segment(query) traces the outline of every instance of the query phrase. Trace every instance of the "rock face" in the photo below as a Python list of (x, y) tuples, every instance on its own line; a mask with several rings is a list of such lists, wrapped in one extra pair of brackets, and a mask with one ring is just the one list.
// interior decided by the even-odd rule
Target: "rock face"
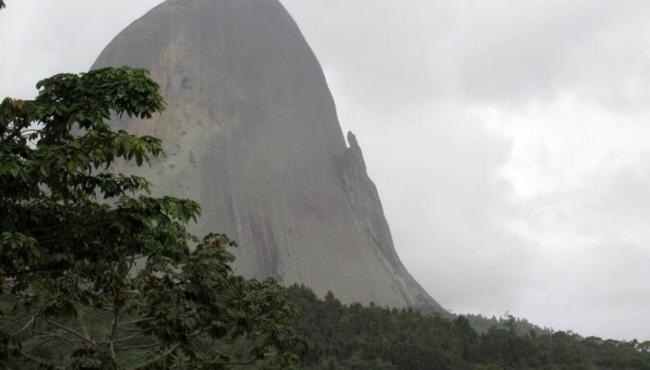
[(361, 150), (354, 135), (348, 134), (348, 147), (343, 137), (332, 98), (319, 64), (291, 17), (277, 0), (168, 0), (154, 9), (121, 32), (100, 55), (93, 68), (127, 65), (149, 69), (160, 86), (169, 107), (163, 115), (147, 122), (115, 121), (117, 126), (139, 134), (152, 134), (164, 140), (169, 158), (140, 172), (154, 182), (157, 194), (171, 194), (198, 200), (204, 209), (196, 232), (218, 231), (226, 233), (238, 241), (236, 271), (250, 277), (273, 277), (285, 284), (304, 283), (321, 295), (331, 291), (344, 302), (376, 303), (396, 307), (425, 305), (442, 310), (404, 268), (397, 255), (375, 186), (367, 175)]

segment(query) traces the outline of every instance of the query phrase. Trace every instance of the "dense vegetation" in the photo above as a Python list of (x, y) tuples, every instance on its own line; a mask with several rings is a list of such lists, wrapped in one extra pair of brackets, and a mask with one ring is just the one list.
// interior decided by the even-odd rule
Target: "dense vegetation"
[[(248, 280), (234, 274), (229, 265), (233, 258), (227, 249), (235, 244), (224, 235), (210, 234), (200, 239), (188, 233), (186, 225), (199, 216), (200, 206), (191, 200), (149, 196), (150, 184), (145, 178), (109, 171), (115, 161), (134, 162), (138, 167), (164, 154), (159, 139), (115, 130), (107, 123), (113, 113), (147, 119), (165, 108), (158, 86), (143, 69), (100, 69), (81, 74), (60, 74), (37, 83), (39, 92), (35, 100), (4, 99), (0, 105), (0, 368), (41, 369), (219, 369), (230, 364), (253, 363), (259, 360), (283, 369), (292, 365), (296, 358), (291, 348), (298, 342), (290, 325), (294, 315), (284, 292), (273, 280)], [(232, 343), (243, 343), (237, 351), (232, 351)]]
[(287, 289), (292, 301), (300, 315), (295, 328), (307, 339), (308, 349), (303, 354), (304, 369), (316, 370), (353, 369), (363, 370), (396, 369), (412, 370), (416, 369), (455, 370), (541, 369), (554, 370), (624, 369), (650, 370), (650, 342), (643, 343), (608, 340), (593, 337), (583, 338), (573, 333), (533, 330), (523, 335), (516, 329), (527, 324), (510, 318), (503, 325), (495, 326), (480, 335), (472, 328), (468, 319), (462, 316), (449, 320), (434, 314), (423, 314), (416, 311), (388, 309), (372, 305), (365, 307), (359, 304), (343, 305), (330, 293), (324, 300), (318, 298), (308, 288), (295, 286)]

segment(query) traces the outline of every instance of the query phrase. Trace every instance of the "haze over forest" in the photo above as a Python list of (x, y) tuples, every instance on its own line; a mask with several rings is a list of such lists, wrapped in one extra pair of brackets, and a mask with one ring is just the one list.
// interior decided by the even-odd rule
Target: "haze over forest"
[[(368, 169), (379, 190), (399, 255), (412, 274), (443, 306), (459, 313), (501, 314), (506, 310), (540, 325), (615, 338), (645, 338), (650, 331), (647, 313), (650, 307), (648, 231), (645, 225), (650, 209), (648, 194), (648, 96), (648, 26), (643, 17), (650, 5), (640, 1), (628, 1), (624, 7), (612, 1), (538, 1), (520, 2), (421, 1), (395, 2), (381, 1), (283, 0), (322, 64), (335, 100), (343, 128), (355, 131), (363, 148)], [(0, 96), (32, 97), (35, 77), (64, 71), (86, 71), (100, 50), (119, 31), (160, 1), (120, 1), (103, 4), (78, 0), (43, 1), (11, 1), (11, 12), (0, 13), (0, 42), (6, 54), (0, 62)]]

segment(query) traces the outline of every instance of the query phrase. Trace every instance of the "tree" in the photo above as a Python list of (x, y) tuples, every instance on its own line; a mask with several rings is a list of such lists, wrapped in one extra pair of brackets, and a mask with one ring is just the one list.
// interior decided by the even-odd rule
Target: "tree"
[(164, 155), (159, 139), (113, 130), (107, 122), (113, 114), (148, 118), (164, 109), (164, 101), (146, 71), (124, 67), (100, 69), (80, 74), (59, 74), (36, 84), (39, 92), (34, 100), (5, 99), (0, 105), (0, 313), (0, 367), (68, 369), (220, 369), (235, 363), (252, 363), (262, 359), (270, 365), (289, 367), (297, 361), (292, 349), (298, 342), (290, 326), (295, 314), (281, 288), (273, 280), (255, 281), (236, 276), (228, 265), (234, 259), (227, 249), (236, 245), (224, 235), (210, 234), (199, 240), (187, 231), (187, 224), (199, 217), (200, 207), (194, 201), (167, 197), (157, 198), (149, 195), (151, 184), (142, 177), (109, 172), (110, 166), (117, 161), (133, 161), (139, 166)]

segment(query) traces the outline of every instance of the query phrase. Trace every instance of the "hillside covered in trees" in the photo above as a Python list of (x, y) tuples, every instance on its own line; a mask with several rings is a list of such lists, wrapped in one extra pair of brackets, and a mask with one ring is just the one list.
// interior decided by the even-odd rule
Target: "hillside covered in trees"
[(288, 289), (289, 296), (300, 316), (295, 326), (297, 330), (306, 340), (307, 348), (302, 355), (304, 369), (316, 370), (339, 369), (377, 370), (382, 369), (488, 370), (509, 369), (585, 370), (592, 369), (650, 369), (650, 342), (604, 340), (596, 337), (583, 338), (576, 333), (535, 329), (523, 334), (521, 329), (531, 325), (511, 317), (505, 321), (492, 321), (496, 325), (479, 335), (469, 321), (486, 325), (491, 321), (475, 316), (468, 318), (460, 316), (450, 320), (434, 314), (424, 314), (417, 311), (389, 309), (373, 305), (363, 306), (359, 304), (343, 305), (331, 294), (320, 300), (306, 287), (293, 286)]

